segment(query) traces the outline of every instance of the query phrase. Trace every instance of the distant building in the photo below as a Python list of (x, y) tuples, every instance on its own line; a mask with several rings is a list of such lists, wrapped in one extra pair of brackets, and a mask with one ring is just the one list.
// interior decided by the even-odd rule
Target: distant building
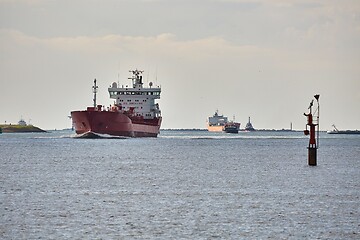
[(23, 126), (27, 126), (27, 123), (22, 119), (20, 119), (18, 123), (18, 125)]

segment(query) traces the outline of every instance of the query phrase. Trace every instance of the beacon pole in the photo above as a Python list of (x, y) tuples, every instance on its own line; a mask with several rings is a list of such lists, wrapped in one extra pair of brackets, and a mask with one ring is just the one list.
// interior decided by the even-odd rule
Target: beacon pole
[[(316, 166), (317, 164), (317, 149), (318, 147), (316, 142), (318, 141), (319, 143), (319, 100), (320, 94), (319, 96), (318, 94), (313, 97), (316, 99), (317, 103), (317, 107), (314, 112), (312, 111), (314, 100), (310, 101), (309, 112), (308, 114), (304, 113), (304, 114), (307, 118), (306, 130), (304, 130), (304, 134), (306, 135), (310, 135), (309, 143), (308, 148), (308, 165), (312, 166)], [(316, 127), (317, 129), (317, 134), (316, 133)], [(308, 127), (309, 125), (309, 129), (308, 131)], [(317, 138), (316, 140), (316, 134)]]

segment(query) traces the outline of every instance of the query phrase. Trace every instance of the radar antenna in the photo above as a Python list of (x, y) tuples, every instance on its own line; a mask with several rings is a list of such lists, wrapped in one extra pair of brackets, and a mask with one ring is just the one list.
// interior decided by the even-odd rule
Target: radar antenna
[(130, 71), (133, 75), (134, 76), (127, 78), (130, 79), (131, 79), (133, 83), (134, 88), (136, 84), (141, 84), (141, 85), (143, 84), (142, 80), (142, 76), (140, 75), (145, 71), (136, 69), (134, 70), (129, 70), (129, 73)]
[(128, 79), (134, 79), (135, 77), (135, 79), (139, 77), (139, 75), (143, 73), (145, 71), (136, 69), (134, 70), (129, 70), (129, 72), (130, 72), (134, 75)]

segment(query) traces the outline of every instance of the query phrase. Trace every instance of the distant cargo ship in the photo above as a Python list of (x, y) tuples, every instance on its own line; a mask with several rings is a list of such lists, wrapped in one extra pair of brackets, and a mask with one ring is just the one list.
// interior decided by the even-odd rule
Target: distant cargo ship
[(360, 134), (360, 131), (358, 130), (338, 130), (335, 125), (332, 125), (334, 129), (330, 131), (326, 132), (329, 134)]
[(208, 127), (207, 125), (208, 131), (215, 132), (222, 132), (225, 125), (228, 121), (228, 118), (222, 115), (219, 115), (218, 111), (217, 109), (213, 116), (208, 118)]
[(217, 109), (213, 116), (208, 118), (208, 123), (207, 125), (208, 131), (215, 132), (222, 132), (224, 131), (230, 133), (238, 133), (240, 127), (240, 123), (238, 123), (234, 121), (228, 121), (228, 117), (221, 115), (220, 116)]
[(97, 105), (96, 98), (97, 89), (96, 80), (94, 80), (93, 93), (94, 93), (93, 106), (81, 111), (72, 111), (71, 116), (76, 133), (86, 136), (93, 137), (99, 134), (104, 134), (113, 136), (136, 137), (156, 137), (159, 133), (162, 120), (161, 113), (158, 103), (155, 102), (156, 99), (160, 99), (161, 87), (153, 88), (151, 81), (148, 88), (143, 87), (142, 75), (143, 71), (137, 70), (129, 70), (133, 75), (128, 79), (132, 79), (132, 87), (125, 86), (119, 87), (115, 81), (108, 89), (111, 99), (115, 99), (114, 104), (107, 109), (101, 105)]

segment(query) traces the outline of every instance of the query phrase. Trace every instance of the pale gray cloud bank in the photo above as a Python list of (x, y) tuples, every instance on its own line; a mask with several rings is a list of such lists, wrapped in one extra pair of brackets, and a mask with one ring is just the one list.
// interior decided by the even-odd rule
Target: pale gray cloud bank
[(44, 128), (60, 128), (69, 127), (70, 123), (67, 116), (71, 110), (82, 109), (91, 104), (91, 83), (94, 77), (100, 81), (100, 100), (106, 105), (110, 103), (106, 89), (111, 82), (118, 80), (126, 85), (127, 71), (135, 66), (145, 70), (146, 79), (162, 84), (163, 92), (160, 103), (164, 116), (163, 128), (203, 128), (207, 117), (216, 109), (229, 116), (236, 115), (237, 120), (244, 124), (251, 115), (256, 128), (287, 128), (290, 122), (300, 130), (306, 123), (302, 115), (314, 93), (321, 93), (323, 129), (330, 128), (332, 123), (349, 128), (360, 128), (360, 5), (358, 1), (284, 1), (280, 0), (262, 1), (211, 0), (207, 1), (70, 1), (0, 1), (0, 59), (1, 105), (0, 122), (16, 122), (21, 116)]

